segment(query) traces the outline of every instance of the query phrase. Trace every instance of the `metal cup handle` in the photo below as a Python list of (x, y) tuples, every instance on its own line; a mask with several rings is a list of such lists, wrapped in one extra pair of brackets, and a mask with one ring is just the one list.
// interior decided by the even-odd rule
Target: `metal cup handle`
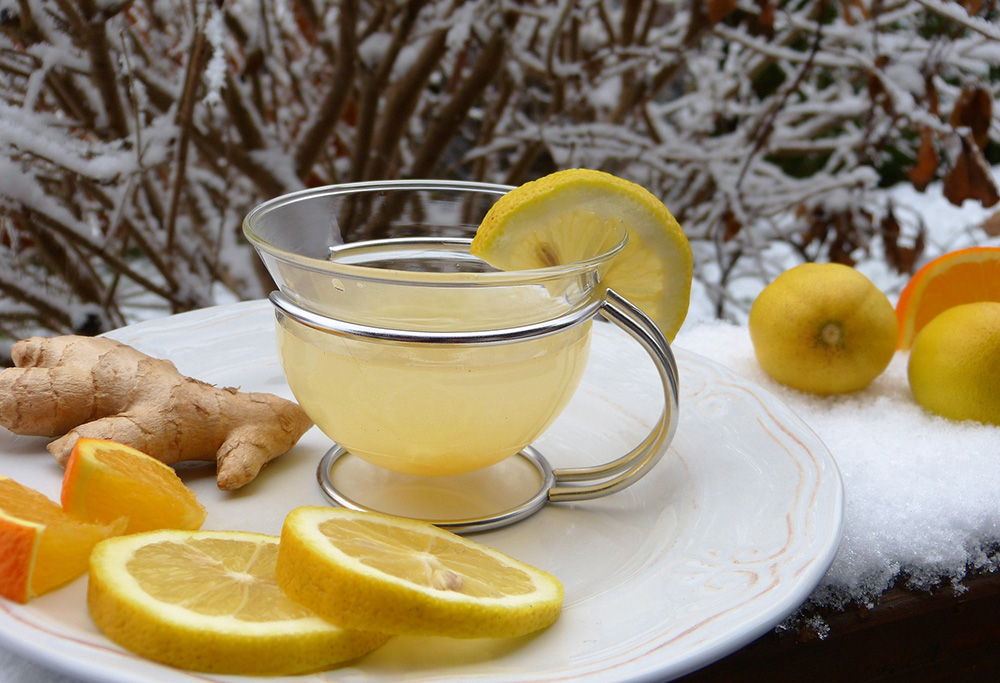
[(664, 406), (659, 419), (645, 439), (628, 453), (603, 465), (578, 468), (554, 469), (553, 473), (555, 481), (548, 491), (548, 500), (552, 502), (564, 502), (597, 498), (614, 493), (630, 486), (649, 472), (665, 453), (676, 432), (679, 408), (679, 386), (677, 365), (668, 342), (654, 322), (637, 307), (612, 289), (608, 289), (605, 301), (598, 311), (603, 317), (616, 324), (642, 345), (653, 361), (659, 374), (663, 390)]

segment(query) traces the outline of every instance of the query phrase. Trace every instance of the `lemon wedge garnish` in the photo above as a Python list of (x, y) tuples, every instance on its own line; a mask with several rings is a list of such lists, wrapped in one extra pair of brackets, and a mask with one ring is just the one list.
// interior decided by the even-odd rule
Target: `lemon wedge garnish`
[(568, 264), (593, 255), (594, 233), (609, 222), (621, 222), (629, 233), (628, 244), (614, 259), (602, 282), (636, 305), (656, 323), (668, 341), (672, 340), (683, 323), (689, 306), (693, 268), (691, 247), (681, 227), (661, 201), (640, 185), (603, 172), (585, 169), (571, 169), (553, 173), (515, 188), (500, 198), (483, 219), (471, 247), (472, 253), (496, 268), (509, 271)]
[(342, 627), (398, 634), (446, 636), (461, 638), (518, 636), (544, 628), (557, 620), (563, 601), (563, 585), (552, 575), (509, 557), (493, 549), (423, 522), (380, 514), (356, 512), (347, 509), (308, 506), (295, 509), (285, 519), (277, 567), (278, 582), (287, 594)]
[(91, 554), (88, 605), (93, 620), (107, 637), (141, 656), (179, 668), (216, 673), (260, 675), (285, 675), (320, 670), (359, 656), (381, 645), (389, 638), (383, 634), (345, 630), (332, 625), (283, 594), (275, 579), (278, 538), (245, 532), (161, 530), (114, 538), (114, 543), (99, 543)]

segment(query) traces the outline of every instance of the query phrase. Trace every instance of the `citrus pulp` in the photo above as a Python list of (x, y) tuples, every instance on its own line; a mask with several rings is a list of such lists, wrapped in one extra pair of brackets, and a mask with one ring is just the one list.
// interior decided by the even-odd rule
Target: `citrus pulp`
[(43, 494), (0, 474), (0, 595), (22, 603), (65, 584), (86, 572), (91, 549), (98, 542), (124, 530), (124, 519), (109, 525), (91, 524), (71, 517), (57, 504)]
[(1000, 302), (1000, 247), (990, 247), (978, 246), (949, 252), (929, 262), (916, 272), (901, 292), (896, 308), (899, 327), (898, 348), (905, 350), (910, 348), (919, 332), (937, 315), (953, 306), (980, 301)]
[(199, 529), (206, 518), (206, 510), (197, 500), (194, 492), (183, 483), (172, 468), (132, 447), (107, 440), (80, 438), (75, 444), (65, 470), (61, 495), (62, 508), (75, 516), (97, 523), (109, 523), (124, 516), (128, 521), (126, 534), (163, 528)]
[(284, 595), (274, 578), (279, 539), (261, 534), (230, 531), (159, 530), (117, 538), (96, 545), (91, 558), (87, 601), (93, 620), (107, 637), (141, 656), (179, 668), (215, 673), (261, 675), (289, 675), (323, 669), (364, 654), (385, 642), (387, 635), (340, 629)]
[(374, 513), (365, 513), (337, 508), (303, 507), (294, 510), (285, 518), (277, 567), (278, 581), (287, 594), (333, 622), (348, 628), (368, 629), (393, 634), (431, 635), (461, 638), (518, 636), (544, 628), (558, 619), (563, 599), (563, 585), (552, 575), (511, 558), (495, 550), (423, 522)]

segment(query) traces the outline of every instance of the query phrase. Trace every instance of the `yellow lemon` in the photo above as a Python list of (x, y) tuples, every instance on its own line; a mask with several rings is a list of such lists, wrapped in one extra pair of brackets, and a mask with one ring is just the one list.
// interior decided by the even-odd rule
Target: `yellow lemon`
[(284, 595), (275, 579), (278, 538), (245, 532), (160, 530), (115, 538), (116, 543), (99, 543), (91, 554), (88, 605), (93, 620), (107, 637), (141, 656), (179, 668), (226, 674), (272, 675), (296, 674), (327, 668), (370, 651), (388, 640), (386, 635), (340, 629)]
[(845, 265), (806, 263), (787, 270), (764, 288), (752, 305), (749, 317), (749, 329), (756, 357), (764, 371), (775, 380), (796, 389), (817, 394), (839, 394), (863, 389), (884, 371), (894, 354), (896, 346), (897, 324), (893, 307), (885, 295), (863, 274)]
[(386, 515), (323, 507), (303, 507), (293, 510), (285, 519), (277, 566), (278, 582), (287, 594), (329, 620), (344, 627), (398, 634), (447, 636), (461, 638), (518, 636), (544, 628), (558, 619), (563, 599), (563, 585), (552, 575), (511, 558), (491, 548), (425, 523)]
[(908, 374), (910, 387), (916, 401), (931, 412), (956, 420), (973, 420), (1000, 425), (1000, 302), (978, 302), (951, 307), (933, 318), (915, 337), (908, 363)]
[(513, 189), (498, 200), (481, 222), (471, 247), (472, 253), (500, 270), (519, 270), (567, 264), (593, 255), (595, 233), (607, 222), (620, 222), (628, 230), (628, 244), (615, 258), (604, 278), (604, 284), (624, 296), (646, 313), (659, 327), (668, 341), (672, 340), (683, 323), (689, 306), (693, 265), (691, 247), (681, 227), (661, 201), (641, 186), (610, 174), (589, 169), (569, 169), (551, 174)]

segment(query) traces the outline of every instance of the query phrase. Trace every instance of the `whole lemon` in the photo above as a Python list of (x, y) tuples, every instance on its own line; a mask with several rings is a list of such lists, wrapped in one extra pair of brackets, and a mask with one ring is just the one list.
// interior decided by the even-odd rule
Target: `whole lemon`
[(1000, 302), (978, 302), (956, 306), (944, 311), (932, 319), (917, 335), (912, 348), (908, 365), (909, 384), (914, 397), (923, 407), (937, 414), (956, 420), (973, 420), (1000, 425)]
[(806, 263), (787, 270), (765, 287), (755, 300), (749, 315), (749, 330), (756, 357), (764, 371), (775, 380), (796, 389), (817, 394), (839, 394), (863, 389), (882, 373), (892, 358), (896, 347), (897, 325), (894, 309), (886, 296), (863, 274), (848, 266), (831, 263)]

